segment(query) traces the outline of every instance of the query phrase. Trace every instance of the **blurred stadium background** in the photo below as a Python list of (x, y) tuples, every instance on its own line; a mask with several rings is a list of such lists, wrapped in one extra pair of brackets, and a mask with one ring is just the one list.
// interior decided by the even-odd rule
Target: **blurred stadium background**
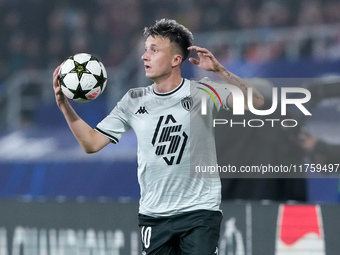
[[(340, 92), (340, 2), (335, 0), (237, 0), (132, 0), (120, 1), (98, 0), (94, 1), (10, 0), (0, 0), (0, 195), (3, 201), (10, 199), (22, 199), (26, 201), (114, 201), (135, 203), (140, 198), (136, 174), (136, 141), (133, 132), (126, 133), (118, 146), (109, 146), (95, 155), (86, 155), (76, 143), (55, 103), (52, 87), (52, 75), (54, 68), (72, 54), (86, 52), (96, 55), (108, 69), (109, 82), (105, 92), (99, 99), (87, 104), (72, 103), (77, 112), (93, 127), (107, 115), (121, 97), (129, 88), (147, 85), (141, 60), (144, 44), (142, 33), (144, 27), (163, 17), (175, 19), (189, 28), (195, 35), (195, 44), (209, 48), (227, 68), (242, 77), (271, 79), (304, 80), (296, 86), (317, 86), (312, 97), (315, 101), (312, 110), (313, 116), (302, 122), (301, 127), (329, 144), (340, 145), (340, 100)], [(338, 202), (338, 179), (336, 174), (325, 178), (306, 178), (307, 185), (300, 187), (308, 194), (304, 202), (325, 204)], [(187, 63), (182, 76), (191, 78), (208, 76)], [(312, 162), (308, 154), (300, 152), (302, 162)], [(332, 84), (331, 94), (325, 93), (324, 86)], [(2, 231), (0, 217), (0, 241)], [(274, 135), (270, 140), (279, 139)], [(254, 199), (262, 200), (263, 196)]]

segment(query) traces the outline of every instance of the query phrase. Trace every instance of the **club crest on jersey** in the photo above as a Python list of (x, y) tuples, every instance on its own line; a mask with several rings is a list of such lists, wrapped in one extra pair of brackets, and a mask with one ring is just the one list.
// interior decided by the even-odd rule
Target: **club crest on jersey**
[(184, 109), (188, 111), (191, 111), (193, 104), (193, 100), (191, 96), (187, 96), (181, 100), (181, 104)]

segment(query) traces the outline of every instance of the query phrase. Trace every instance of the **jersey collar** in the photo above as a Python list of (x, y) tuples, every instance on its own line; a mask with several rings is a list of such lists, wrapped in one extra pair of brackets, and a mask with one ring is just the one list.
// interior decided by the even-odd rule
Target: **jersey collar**
[(179, 86), (176, 87), (176, 88), (169, 92), (165, 93), (159, 93), (154, 90), (154, 87), (153, 90), (154, 94), (158, 96), (168, 96), (175, 93), (176, 92), (182, 87), (184, 83), (184, 79), (182, 77), (182, 80)]

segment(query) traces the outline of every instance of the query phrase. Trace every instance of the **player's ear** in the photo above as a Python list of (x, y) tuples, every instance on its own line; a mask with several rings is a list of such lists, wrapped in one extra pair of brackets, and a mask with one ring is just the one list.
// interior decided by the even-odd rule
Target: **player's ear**
[(172, 66), (175, 67), (181, 64), (182, 62), (182, 56), (179, 54), (175, 54), (177, 55), (174, 55), (172, 63)]

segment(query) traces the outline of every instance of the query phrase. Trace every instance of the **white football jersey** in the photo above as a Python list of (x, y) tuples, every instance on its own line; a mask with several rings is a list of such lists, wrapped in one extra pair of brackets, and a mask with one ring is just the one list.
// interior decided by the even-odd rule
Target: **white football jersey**
[[(124, 132), (132, 128), (136, 134), (138, 145), (138, 178), (141, 193), (139, 213), (151, 216), (168, 216), (180, 213), (201, 209), (218, 211), (221, 200), (221, 184), (218, 175), (206, 177), (195, 173), (195, 166), (217, 166), (213, 121), (219, 110), (223, 108), (227, 109), (227, 98), (231, 91), (224, 89), (217, 90), (211, 89), (215, 85), (210, 79), (203, 79), (199, 81), (192, 81), (183, 79), (181, 84), (171, 92), (162, 94), (155, 92), (153, 85), (129, 90), (109, 115), (100, 122), (95, 129), (102, 134), (110, 138), (114, 143), (118, 142)], [(201, 115), (201, 105), (202, 97), (206, 98), (206, 115)]]

